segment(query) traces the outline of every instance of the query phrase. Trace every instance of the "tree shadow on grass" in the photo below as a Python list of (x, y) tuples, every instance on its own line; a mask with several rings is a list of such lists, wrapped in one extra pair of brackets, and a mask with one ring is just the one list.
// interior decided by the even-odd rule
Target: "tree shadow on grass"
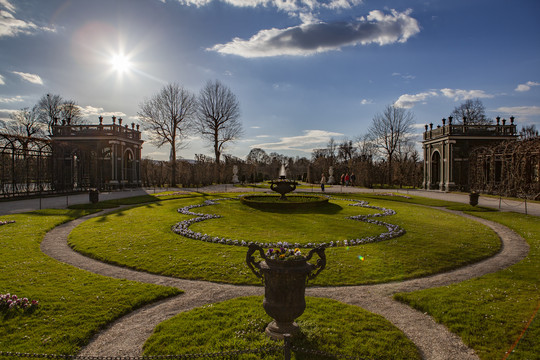
[(324, 214), (331, 215), (336, 214), (343, 210), (343, 207), (335, 203), (327, 202), (328, 203), (317, 204), (317, 206), (311, 207), (285, 208), (281, 209), (277, 206), (269, 207), (263, 207), (246, 205), (254, 208), (260, 211), (265, 212), (285, 215), (292, 214)]

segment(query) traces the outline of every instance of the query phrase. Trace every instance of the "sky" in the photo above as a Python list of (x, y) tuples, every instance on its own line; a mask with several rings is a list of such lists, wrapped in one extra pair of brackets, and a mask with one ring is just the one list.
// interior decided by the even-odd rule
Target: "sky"
[[(420, 1), (388, 0), (6, 0), (0, 0), (0, 120), (8, 121), (12, 111), (34, 106), (44, 94), (58, 94), (79, 104), (88, 122), (97, 124), (99, 115), (105, 116), (104, 123), (112, 123), (110, 116), (122, 117), (126, 123), (140, 123), (137, 115), (141, 102), (157, 93), (166, 84), (175, 83), (197, 94), (207, 81), (219, 80), (238, 97), (244, 136), (227, 146), (224, 152), (244, 159), (253, 147), (290, 156), (310, 157), (313, 149), (324, 148), (332, 137), (338, 142), (347, 139), (354, 140), (366, 133), (374, 117), (391, 104), (410, 110), (415, 116), (414, 137), (419, 143), (425, 124), (438, 124), (466, 99), (481, 99), (490, 118), (515, 116), (518, 127), (534, 124), (540, 130), (540, 0), (424, 0)], [(179, 155), (192, 160), (197, 153), (212, 156), (212, 148), (192, 133)], [(143, 146), (143, 156), (161, 160), (169, 159), (169, 147), (155, 148), (148, 140)]]

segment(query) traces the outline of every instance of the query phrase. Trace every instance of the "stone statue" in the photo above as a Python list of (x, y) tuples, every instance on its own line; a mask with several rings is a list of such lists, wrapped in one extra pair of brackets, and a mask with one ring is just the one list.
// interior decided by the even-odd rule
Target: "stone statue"
[(240, 182), (238, 178), (238, 167), (239, 166), (235, 165), (233, 167), (233, 174), (232, 183), (236, 184)]
[(334, 171), (332, 166), (330, 166), (329, 169), (328, 174), (329, 172), (329, 177), (327, 182), (330, 186), (331, 185), (335, 183), (335, 180), (333, 176)]

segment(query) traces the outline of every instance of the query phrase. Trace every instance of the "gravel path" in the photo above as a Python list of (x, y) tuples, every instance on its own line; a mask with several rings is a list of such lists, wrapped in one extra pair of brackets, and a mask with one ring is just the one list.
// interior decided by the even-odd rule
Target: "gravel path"
[[(503, 245), (501, 251), (489, 259), (445, 273), (401, 282), (361, 286), (335, 287), (313, 287), (307, 289), (306, 295), (330, 298), (361, 307), (369, 311), (382, 315), (400, 329), (416, 344), (424, 359), (478, 359), (474, 351), (464, 345), (460, 338), (447, 330), (444, 326), (435, 322), (431, 317), (393, 300), (392, 295), (397, 292), (407, 292), (452, 284), (501, 270), (523, 259), (529, 251), (528, 245), (523, 238), (500, 224), (459, 213), (460, 215), (471, 218), (492, 228), (500, 237)], [(99, 334), (81, 351), (79, 355), (118, 356), (141, 356), (142, 346), (157, 324), (179, 313), (200, 306), (241, 296), (262, 295), (264, 291), (263, 287), (229, 285), (200, 281), (185, 280), (150, 274), (107, 264), (84, 256), (72, 250), (67, 244), (67, 236), (79, 224), (93, 217), (100, 216), (104, 213), (100, 212), (61, 225), (47, 233), (41, 245), (41, 251), (55, 259), (92, 272), (110, 277), (177, 287), (186, 293), (150, 304), (119, 319)]]

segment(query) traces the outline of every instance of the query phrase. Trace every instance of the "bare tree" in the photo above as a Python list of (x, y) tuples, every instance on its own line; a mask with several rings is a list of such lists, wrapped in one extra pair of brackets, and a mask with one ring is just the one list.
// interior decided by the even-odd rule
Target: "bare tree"
[(410, 141), (403, 141), (398, 147), (396, 151), (396, 159), (398, 163), (397, 170), (398, 179), (399, 183), (399, 187), (402, 188), (404, 184), (411, 184), (416, 185), (413, 179), (414, 177), (414, 172), (419, 156), (418, 152), (415, 148), (414, 143)]
[(41, 97), (41, 98), (36, 106), (36, 110), (39, 122), (45, 125), (49, 134), (52, 135), (52, 127), (54, 124), (55, 119), (63, 119), (73, 125), (85, 123), (81, 109), (74, 100), (65, 100), (59, 95), (47, 94)]
[(38, 119), (39, 112), (37, 106), (33, 108), (24, 108), (14, 112), (15, 113), (10, 114), (10, 121), (6, 125), (6, 131), (10, 134), (27, 137), (31, 137), (40, 136), (44, 135), (43, 128), (43, 124), (40, 123)]
[(451, 115), (458, 123), (462, 121), (463, 118), (466, 118), (467, 123), (473, 125), (484, 125), (493, 123), (492, 119), (487, 118), (485, 114), (485, 108), (482, 102), (478, 99), (473, 100), (469, 99), (453, 109)]
[(262, 164), (265, 165), (269, 164), (271, 160), (270, 158), (264, 150), (260, 148), (252, 148), (246, 158), (246, 162), (249, 164), (253, 164), (258, 165)]
[(327, 151), (327, 155), (330, 161), (330, 165), (332, 166), (335, 164), (336, 154), (338, 146), (336, 143), (335, 139), (332, 137), (331, 137), (327, 144), (326, 151)]
[(388, 105), (385, 109), (382, 114), (378, 114), (374, 116), (372, 123), (368, 131), (377, 146), (386, 156), (388, 168), (388, 174), (387, 179), (390, 186), (392, 183), (392, 161), (397, 150), (400, 145), (407, 140), (406, 137), (410, 132), (414, 121), (414, 114), (408, 110), (392, 105)]
[(355, 156), (356, 150), (356, 149), (353, 144), (353, 141), (346, 139), (345, 139), (339, 144), (338, 149), (338, 158), (346, 162), (349, 162)]
[(356, 147), (357, 151), (356, 156), (363, 160), (367, 160), (371, 161), (375, 158), (377, 151), (377, 146), (375, 142), (369, 133), (358, 136), (360, 137), (356, 138)]
[(144, 129), (150, 132), (150, 141), (159, 148), (166, 144), (170, 144), (171, 180), (171, 186), (176, 186), (176, 151), (180, 149), (182, 144), (180, 140), (184, 139), (190, 129), (191, 123), (196, 109), (194, 95), (187, 90), (175, 83), (166, 85), (155, 95), (141, 103), (138, 115)]
[(52, 135), (52, 127), (54, 124), (54, 120), (60, 118), (61, 116), (63, 100), (60, 95), (55, 95), (47, 94), (42, 96), (37, 105), (39, 113), (38, 117), (40, 122), (46, 126), (48, 131), (49, 135)]
[(84, 123), (84, 121), (81, 108), (77, 105), (75, 101), (71, 100), (66, 100), (61, 104), (60, 108), (61, 114), (61, 118), (66, 120), (69, 124), (75, 125)]
[(239, 102), (233, 92), (227, 87), (217, 80), (215, 81), (208, 81), (201, 91), (198, 98), (197, 105), (197, 129), (205, 140), (210, 143), (214, 151), (216, 164), (220, 164), (220, 157), (225, 146), (228, 142), (232, 142), (242, 135), (243, 132), (241, 123), (239, 122), (240, 112)]
[(534, 124), (532, 125), (523, 125), (519, 133), (519, 137), (522, 139), (530, 139), (536, 137), (540, 136), (539, 135), (535, 125)]

